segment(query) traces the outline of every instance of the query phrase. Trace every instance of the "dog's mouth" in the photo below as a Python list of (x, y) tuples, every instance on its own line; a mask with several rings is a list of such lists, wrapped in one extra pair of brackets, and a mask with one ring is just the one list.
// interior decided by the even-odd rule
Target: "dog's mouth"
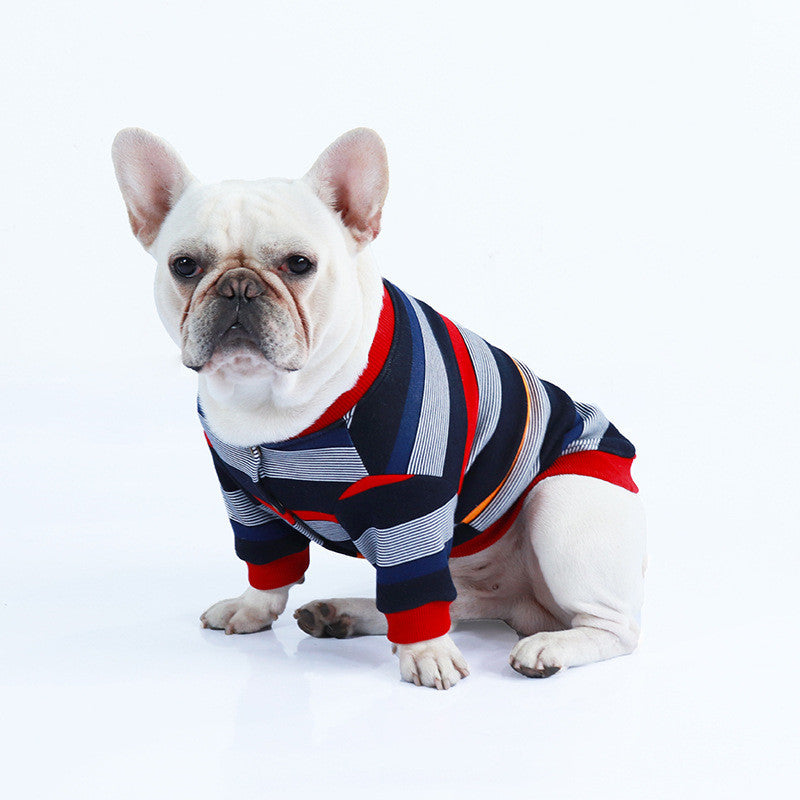
[(237, 320), (221, 335), (217, 347), (232, 344), (238, 342), (246, 342), (254, 345), (258, 344), (257, 338), (241, 321)]
[(258, 369), (266, 363), (281, 371), (294, 371), (302, 367), (306, 348), (299, 346), (295, 323), (291, 314), (276, 304), (266, 304), (254, 301), (236, 307), (227, 300), (216, 299), (212, 304), (190, 316), (185, 331), (183, 348), (184, 364), (194, 370), (209, 372), (222, 367), (229, 369), (234, 362), (241, 365), (247, 364), (247, 370)]
[(220, 334), (210, 353), (210, 359), (218, 360), (245, 354), (251, 357), (266, 358), (259, 337), (245, 324), (241, 320), (237, 320)]

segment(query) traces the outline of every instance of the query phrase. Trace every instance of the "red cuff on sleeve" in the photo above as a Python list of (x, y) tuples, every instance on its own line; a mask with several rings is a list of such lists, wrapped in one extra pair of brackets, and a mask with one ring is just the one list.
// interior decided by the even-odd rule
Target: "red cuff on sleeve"
[(258, 565), (247, 562), (249, 583), (253, 588), (264, 590), (279, 588), (298, 581), (302, 578), (310, 563), (309, 548), (307, 547), (298, 553), (289, 555), (267, 564)]
[(405, 611), (386, 614), (388, 622), (388, 639), (392, 642), (398, 644), (409, 644), (439, 637), (449, 633), (451, 622), (449, 609), (450, 601), (436, 601)]

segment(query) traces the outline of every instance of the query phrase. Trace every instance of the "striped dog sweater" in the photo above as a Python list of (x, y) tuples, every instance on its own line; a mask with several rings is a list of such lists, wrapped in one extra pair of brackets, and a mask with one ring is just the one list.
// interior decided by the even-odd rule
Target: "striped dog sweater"
[(476, 553), (498, 540), (509, 529), (528, 491), (539, 481), (554, 474), (584, 474), (638, 491), (629, 474), (635, 448), (596, 407), (572, 401), (561, 389), (534, 376), (526, 366), (385, 281), (383, 306), (365, 370), (353, 388), (339, 397), (310, 428), (290, 440), (249, 447), (232, 446), (217, 438), (197, 405), (233, 529), (237, 555), (246, 562), (251, 586), (270, 590), (299, 580), (308, 568), (310, 540), (337, 552), (366, 558), (377, 570), (376, 607), (387, 616), (390, 641), (404, 644), (444, 635), (450, 628), (449, 606), (456, 596), (447, 560)]

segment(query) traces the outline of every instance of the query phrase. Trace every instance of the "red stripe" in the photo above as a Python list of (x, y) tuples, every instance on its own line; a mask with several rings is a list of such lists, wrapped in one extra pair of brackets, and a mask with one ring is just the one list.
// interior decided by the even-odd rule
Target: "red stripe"
[(455, 324), (446, 317), (442, 317), (447, 329), (452, 343), (460, 374), (465, 396), (467, 416), (467, 434), (465, 451), (459, 486), (460, 492), (463, 481), (476, 430), (477, 422), (479, 397), (477, 380), (475, 370), (465, 342), (461, 333)]
[(451, 622), (449, 609), (450, 603), (446, 601), (435, 601), (407, 611), (391, 613), (386, 613), (388, 624), (388, 639), (392, 642), (398, 644), (409, 644), (443, 636), (449, 632), (451, 626)]
[(353, 484), (338, 498), (342, 500), (378, 486), (390, 484), (410, 479), (413, 475), (377, 475), (363, 478)]
[(210, 447), (213, 449), (213, 446), (210, 441), (208, 435), (207, 435), (204, 430), (204, 434), (203, 434), (208, 445)]
[(600, 479), (616, 485), (635, 493), (639, 491), (631, 476), (631, 466), (634, 458), (626, 458), (605, 452), (592, 450), (560, 456), (549, 469), (539, 474), (533, 483), (537, 483), (548, 477), (565, 474), (581, 475)]
[(383, 303), (375, 336), (369, 352), (367, 365), (353, 387), (339, 396), (313, 424), (293, 438), (298, 438), (323, 429), (340, 418), (357, 404), (372, 384), (384, 365), (390, 349), (394, 332), (395, 318), (393, 305), (387, 289), (384, 287)]
[(283, 513), (270, 504), (261, 499), (255, 495), (251, 496), (258, 502), (268, 508), (291, 525), (295, 525), (296, 519), (290, 511)]
[(299, 511), (294, 511), (295, 516), (305, 521), (326, 521), (339, 522), (335, 516), (336, 515), (320, 512), (303, 510)]
[(534, 486), (546, 478), (558, 475), (582, 475), (603, 480), (635, 493), (639, 491), (631, 476), (630, 471), (633, 458), (626, 458), (599, 451), (587, 451), (560, 456), (551, 467), (538, 475), (526, 488), (511, 508), (496, 522), (484, 531), (462, 544), (452, 547), (450, 558), (469, 556), (486, 549), (500, 539), (509, 529), (516, 519), (528, 494)]
[(253, 588), (264, 590), (276, 589), (298, 581), (302, 578), (310, 563), (309, 548), (307, 547), (299, 553), (289, 555), (265, 565), (259, 565), (247, 563), (248, 571), (248, 581)]

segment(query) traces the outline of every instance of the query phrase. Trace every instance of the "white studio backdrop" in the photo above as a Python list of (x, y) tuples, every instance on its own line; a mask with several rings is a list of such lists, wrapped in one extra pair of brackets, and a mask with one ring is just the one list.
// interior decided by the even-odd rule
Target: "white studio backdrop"
[[(0, 787), (8, 797), (258, 797), (272, 789), (396, 797), (409, 787), (422, 797), (470, 797), (476, 787), (574, 797), (768, 796), (786, 787), (798, 743), (794, 594), (799, 557), (795, 411), (798, 399), (796, 296), (800, 207), (800, 7), (791, 2), (467, 3), (266, 2), (28, 3), (9, 12), (2, 28), (0, 241), (3, 257), (0, 423), (3, 446), (0, 699), (5, 737)], [(196, 618), (207, 605), (244, 587), (214, 477), (193, 412), (193, 381), (158, 322), (152, 299), (152, 263), (130, 234), (108, 154), (115, 132), (132, 124), (168, 138), (199, 178), (300, 176), (333, 138), (359, 124), (376, 128), (388, 145), (391, 187), (375, 252), (385, 276), (522, 360), (577, 399), (598, 404), (640, 450), (635, 473), (648, 506), (651, 561), (642, 645), (636, 655), (539, 682), (518, 680), (504, 663), (514, 635), (488, 623), (460, 633), (474, 675), (444, 697), (400, 685), (387, 644), (372, 640), (315, 644), (282, 619), (273, 632), (234, 640), (199, 631)], [(371, 576), (358, 565), (315, 551), (308, 580), (291, 602), (371, 591)]]

